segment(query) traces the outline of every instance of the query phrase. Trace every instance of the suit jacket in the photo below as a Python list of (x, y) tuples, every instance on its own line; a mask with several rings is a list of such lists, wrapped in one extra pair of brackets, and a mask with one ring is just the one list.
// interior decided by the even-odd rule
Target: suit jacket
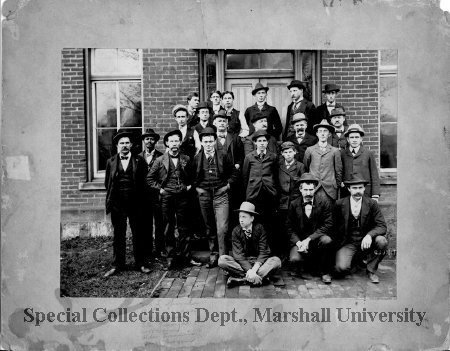
[(304, 164), (307, 170), (319, 179), (325, 192), (333, 199), (337, 199), (337, 191), (342, 181), (342, 165), (341, 154), (338, 149), (327, 144), (325, 152), (321, 152), (318, 143), (313, 146), (307, 148), (304, 157)]
[(300, 197), (293, 201), (289, 207), (288, 212), (286, 225), (287, 227), (287, 231), (292, 247), (299, 241), (304, 241), (308, 236), (312, 241), (324, 235), (330, 235), (333, 227), (333, 219), (330, 207), (329, 202), (324, 199), (314, 197), (311, 214), (310, 217), (312, 233), (307, 235), (303, 215), (304, 208), (303, 205), (303, 197)]
[[(217, 164), (219, 178), (224, 181), (231, 185), (235, 183), (237, 179), (238, 174), (238, 170), (235, 168), (231, 158), (228, 154), (220, 156), (216, 149), (214, 154), (216, 166)], [(203, 147), (200, 152), (194, 157), (193, 168), (194, 173), (193, 176), (193, 186), (198, 187), (204, 177), (203, 170), (203, 164), (205, 157), (205, 153)]]
[(380, 181), (376, 161), (373, 152), (367, 149), (362, 144), (360, 147), (354, 158), (349, 148), (341, 150), (341, 158), (343, 166), (343, 181), (351, 180), (352, 176), (357, 176), (370, 182), (365, 186), (365, 194), (370, 197), (374, 195), (380, 195)]
[(186, 134), (184, 138), (181, 142), (180, 149), (180, 153), (185, 155), (189, 157), (191, 159), (193, 158), (197, 150), (195, 144), (194, 131), (196, 130), (193, 128), (189, 128), (188, 126)]
[(264, 189), (268, 191), (274, 198), (277, 194), (276, 187), (278, 172), (278, 166), (277, 155), (267, 151), (263, 159), (261, 161), (257, 156), (256, 150), (246, 155), (244, 161), (242, 173), (244, 186), (246, 189), (246, 200), (252, 202), (253, 199), (257, 198), (260, 192)]
[[(252, 134), (244, 138), (243, 142), (244, 148), (244, 154), (246, 155), (250, 153), (255, 150), (256, 150), (256, 146), (252, 139)], [(269, 151), (275, 154), (278, 154), (278, 143), (275, 137), (271, 136), (270, 136), (267, 147), (267, 151)]]
[[(296, 114), (300, 112), (304, 114), (308, 120), (308, 126), (309, 128), (310, 121), (313, 115), (315, 108), (314, 104), (310, 101), (305, 99), (303, 99), (300, 104), (296, 111)], [(283, 133), (283, 140), (287, 140), (290, 136), (294, 134), (293, 129), (291, 129), (291, 123), (290, 125), (291, 119), (293, 102), (287, 106), (286, 118), (285, 127)]]
[[(115, 207), (120, 207), (117, 197), (117, 180), (119, 169), (119, 162), (120, 164), (119, 154), (116, 154), (107, 160), (104, 183), (106, 190), (106, 213), (109, 213)], [(128, 167), (132, 167), (133, 180), (131, 197), (135, 199), (136, 207), (140, 207), (143, 198), (142, 197), (145, 187), (145, 177), (147, 173), (147, 168), (145, 160), (140, 155), (131, 155)]]
[[(204, 128), (200, 123), (199, 121), (194, 127), (195, 130), (200, 134), (200, 133)], [(214, 129), (215, 131), (216, 129), (216, 128), (209, 120), (206, 125), (206, 127), (209, 127)]]
[[(169, 167), (169, 153), (165, 153), (157, 159), (154, 163), (150, 171), (147, 175), (146, 181), (148, 186), (158, 191), (166, 186)], [(183, 154), (180, 154), (179, 160), (180, 168), (180, 178), (182, 181), (184, 186), (192, 185), (192, 164), (189, 157)]]
[(300, 144), (298, 141), (295, 135), (291, 135), (287, 140), (293, 142), (295, 146), (297, 153), (295, 157), (298, 161), (303, 162), (306, 149), (310, 146), (311, 146), (315, 145), (318, 141), (317, 137), (309, 134), (305, 132), (305, 136)]
[[(228, 156), (229, 154), (234, 165), (239, 163), (239, 168), (242, 168), (243, 161), (245, 156), (244, 151), (244, 146), (241, 139), (237, 134), (233, 134), (229, 132), (228, 132), (226, 137), (224, 146), (222, 146), (226, 149)], [(217, 140), (217, 143), (219, 143), (219, 140)]]
[(236, 226), (233, 230), (232, 235), (232, 254), (235, 260), (240, 264), (244, 271), (248, 271), (252, 266), (248, 259), (251, 253), (256, 253), (256, 261), (261, 263), (261, 265), (269, 258), (270, 254), (269, 246), (268, 246), (266, 233), (263, 226), (261, 224), (253, 222), (252, 229), (252, 234), (250, 240), (247, 240), (244, 232), (240, 226)]
[(251, 135), (254, 131), (253, 123), (252, 125), (251, 121), (253, 116), (260, 112), (268, 116), (267, 117), (268, 127), (267, 131), (270, 135), (274, 136), (277, 141), (283, 128), (282, 127), (281, 120), (278, 112), (276, 108), (270, 105), (265, 102), (262, 109), (260, 111), (256, 103), (253, 105), (247, 108), (244, 114), (246, 120), (249, 127), (249, 132)]
[[(308, 130), (306, 130), (310, 133), (313, 133), (313, 129), (312, 129), (315, 124), (319, 124), (323, 119), (326, 119), (329, 124), (331, 124), (330, 114), (327, 107), (326, 102), (316, 107), (312, 116), (311, 120), (308, 120)], [(342, 105), (336, 102), (335, 107), (336, 108), (341, 108), (345, 109)], [(346, 120), (343, 125), (347, 125)]]
[(345, 149), (348, 143), (347, 144), (347, 139), (344, 135), (345, 131), (349, 128), (344, 126), (344, 132), (341, 133), (341, 136), (339, 136), (335, 133), (330, 134), (328, 141), (329, 144), (339, 149), (340, 150)]
[(293, 164), (287, 170), (285, 160), (281, 159), (279, 164), (278, 181), (279, 205), (279, 209), (283, 210), (287, 210), (291, 202), (293, 201), (301, 195), (299, 189), (298, 182), (301, 176), (305, 171), (304, 165), (300, 161), (295, 160)]
[[(154, 153), (152, 160), (148, 164), (145, 158), (145, 150), (138, 154), (146, 161), (147, 165), (147, 174), (149, 173), (151, 169), (157, 158), (161, 157), (162, 156), (162, 152), (161, 152), (156, 149), (155, 148)], [(151, 202), (154, 199), (158, 200), (158, 194), (155, 190), (146, 185), (145, 188), (145, 193), (151, 196)]]
[[(386, 223), (378, 204), (376, 201), (366, 196), (362, 196), (362, 200), (360, 216), (361, 222), (361, 231), (362, 237), (368, 234), (373, 238), (379, 235), (385, 236), (387, 231)], [(349, 217), (351, 214), (350, 196), (338, 200), (335, 205), (333, 214), (337, 241), (342, 245), (351, 242), (351, 234), (349, 231)]]
[(228, 125), (228, 132), (231, 133), (238, 135), (240, 132), (241, 128), (241, 124), (239, 118), (240, 111), (233, 108), (231, 111), (230, 118)]

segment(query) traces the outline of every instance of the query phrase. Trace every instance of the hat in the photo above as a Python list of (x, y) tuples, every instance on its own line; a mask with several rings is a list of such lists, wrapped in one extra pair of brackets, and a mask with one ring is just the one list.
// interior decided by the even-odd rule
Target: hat
[(257, 131), (255, 131), (252, 135), (252, 140), (254, 141), (258, 138), (262, 136), (263, 136), (267, 139), (265, 140), (269, 140), (269, 135), (266, 130), (261, 129)]
[(268, 87), (264, 87), (261, 83), (257, 82), (253, 90), (252, 91), (252, 95), (254, 95), (260, 90), (265, 90), (266, 92), (270, 89)]
[(210, 110), (210, 108), (207, 102), (200, 102), (197, 107), (197, 111), (199, 111), (201, 109), (206, 109)]
[(251, 121), (251, 123), (254, 123), (259, 120), (265, 118), (267, 118), (267, 115), (266, 114), (261, 112), (257, 112), (256, 114), (252, 116)]
[(361, 184), (365, 185), (369, 183), (369, 182), (357, 176), (353, 176), (351, 180), (344, 181), (344, 185), (347, 186)]
[(319, 179), (312, 174), (310, 173), (303, 173), (298, 181), (298, 184), (305, 183), (314, 183), (318, 184), (319, 183)]
[(213, 116), (213, 120), (217, 118), (224, 118), (230, 120), (231, 116), (227, 115), (225, 111), (226, 110), (220, 110), (215, 114)]
[(173, 135), (178, 135), (180, 139), (181, 142), (182, 138), (182, 134), (180, 130), (177, 129), (175, 130), (170, 131), (164, 135), (163, 141), (165, 146), (167, 147), (167, 142), (169, 137)]
[(179, 104), (178, 104), (174, 106), (172, 110), (172, 114), (175, 118), (176, 113), (181, 110), (187, 111), (186, 112), (188, 115), (189, 113), (189, 112), (186, 106)]
[(157, 142), (160, 138), (160, 135), (156, 133), (155, 132), (152, 128), (147, 128), (143, 134), (141, 136), (142, 140), (143, 139), (148, 136), (151, 136), (155, 138)]
[(286, 87), (289, 89), (293, 88), (291, 87), (296, 87), (305, 91), (306, 89), (305, 85), (300, 81), (298, 80), (292, 80), (290, 84)]
[(330, 132), (334, 132), (335, 131), (335, 127), (329, 124), (327, 120), (325, 119), (323, 119), (320, 123), (313, 126), (314, 133), (315, 132), (317, 132), (318, 128), (327, 128)]
[(131, 140), (133, 136), (133, 135), (131, 132), (127, 131), (124, 129), (119, 129), (115, 135), (113, 137), (113, 144), (117, 144), (121, 137), (127, 137)]
[(255, 215), (259, 215), (259, 213), (255, 212), (255, 205), (249, 202), (245, 201), (239, 206), (241, 207), (237, 210), (234, 211), (237, 212), (244, 212)]
[(292, 148), (295, 152), (296, 149), (294, 143), (290, 141), (286, 141), (281, 144), (281, 150), (284, 151), (284, 150)]
[(200, 139), (203, 137), (201, 136), (206, 136), (210, 135), (215, 137), (216, 140), (217, 138), (216, 132), (213, 128), (209, 127), (204, 127), (199, 134)]
[(324, 90), (321, 91), (324, 93), (328, 93), (333, 91), (337, 92), (336, 93), (340, 91), (340, 87), (338, 85), (334, 84), (327, 84), (324, 86)]
[(346, 114), (343, 108), (338, 107), (331, 110), (330, 115), (330, 120), (332, 117), (339, 116), (345, 116)]
[(307, 117), (303, 113), (299, 112), (295, 114), (294, 114), (290, 123), (293, 125), (294, 124), (298, 122), (303, 120), (308, 121)]
[(351, 124), (348, 129), (344, 134), (345, 137), (348, 137), (350, 133), (355, 132), (359, 133), (362, 137), (363, 135), (364, 137), (365, 133), (361, 126), (357, 124)]

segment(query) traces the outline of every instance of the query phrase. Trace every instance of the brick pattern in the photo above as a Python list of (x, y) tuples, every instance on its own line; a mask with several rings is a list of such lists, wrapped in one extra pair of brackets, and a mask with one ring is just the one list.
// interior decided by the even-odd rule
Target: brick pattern
[[(366, 132), (364, 139), (364, 145), (375, 152), (378, 163), (379, 148), (378, 113), (378, 102), (379, 98), (378, 89), (378, 50), (358, 50), (354, 51), (348, 50), (343, 51), (333, 50), (333, 51), (322, 51), (322, 86), (328, 83), (337, 83), (341, 88), (336, 101), (340, 103), (345, 107), (347, 116), (346, 117), (349, 124), (354, 123), (360, 124)], [(326, 100), (323, 94), (322, 101)]]

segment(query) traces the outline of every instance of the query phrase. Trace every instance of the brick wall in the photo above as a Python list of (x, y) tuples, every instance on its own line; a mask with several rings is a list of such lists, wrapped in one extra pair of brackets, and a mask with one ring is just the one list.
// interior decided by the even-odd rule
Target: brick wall
[[(341, 51), (322, 51), (322, 86), (328, 83), (336, 83), (342, 88), (337, 97), (336, 101), (340, 103), (345, 107), (347, 116), (346, 117), (349, 124), (354, 123), (360, 124), (366, 132), (364, 139), (364, 145), (374, 151), (378, 159), (379, 152), (378, 109), (378, 50), (359, 50), (353, 51), (349, 50)], [(321, 101), (325, 101), (324, 94)]]

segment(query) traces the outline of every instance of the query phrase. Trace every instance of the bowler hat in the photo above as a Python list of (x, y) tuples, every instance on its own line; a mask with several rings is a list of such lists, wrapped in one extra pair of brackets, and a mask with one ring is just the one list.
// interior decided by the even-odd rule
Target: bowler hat
[(173, 135), (178, 135), (180, 139), (181, 142), (182, 138), (182, 134), (180, 130), (177, 129), (175, 130), (170, 131), (164, 135), (163, 141), (165, 146), (167, 147), (167, 142), (169, 137)]
[(323, 119), (320, 124), (317, 124), (313, 126), (313, 127), (314, 132), (317, 132), (318, 128), (327, 128), (330, 132), (334, 132), (335, 131), (335, 127), (329, 124), (327, 120), (325, 119)]
[(231, 116), (227, 115), (225, 111), (226, 110), (219, 110), (218, 112), (213, 115), (213, 120), (215, 120), (217, 118), (224, 118), (230, 120)]
[(290, 148), (294, 150), (295, 151), (296, 149), (294, 143), (290, 141), (286, 141), (281, 144), (281, 150), (283, 151), (287, 149), (291, 149)]
[(255, 86), (253, 90), (252, 91), (252, 95), (255, 95), (258, 91), (263, 90), (267, 91), (266, 92), (270, 89), (268, 87), (264, 87), (259, 81)]
[(210, 108), (207, 102), (200, 102), (197, 107), (197, 111), (200, 111), (202, 109), (206, 109), (210, 110)]
[(353, 176), (350, 180), (344, 181), (344, 185), (347, 186), (361, 184), (365, 185), (369, 183), (369, 182), (357, 176)]
[(339, 116), (345, 116), (346, 114), (343, 108), (338, 107), (331, 110), (330, 115), (330, 120), (332, 117)]
[(179, 104), (178, 104), (174, 106), (172, 110), (172, 114), (175, 118), (176, 113), (181, 110), (182, 110), (186, 111), (187, 115), (189, 112), (186, 106)]
[(244, 212), (255, 215), (259, 215), (259, 213), (255, 212), (255, 205), (249, 202), (245, 201), (239, 206), (241, 207), (237, 210), (234, 211), (237, 212)]
[(293, 125), (294, 124), (298, 122), (303, 120), (308, 121), (307, 117), (303, 113), (299, 112), (292, 116), (292, 119), (290, 123)]
[(328, 93), (333, 91), (338, 92), (340, 91), (340, 87), (338, 85), (334, 84), (327, 84), (324, 86), (324, 90), (321, 91), (324, 93)]
[(160, 135), (155, 132), (152, 128), (147, 128), (143, 134), (141, 136), (142, 140), (143, 139), (146, 137), (154, 137), (156, 140), (157, 142), (160, 138)]
[(310, 173), (303, 173), (298, 181), (298, 184), (305, 183), (314, 183), (318, 184), (319, 183), (319, 179), (317, 177)]
[(293, 88), (291, 87), (296, 87), (305, 91), (306, 89), (305, 85), (300, 81), (298, 80), (292, 80), (290, 84), (286, 87), (289, 89)]
[(254, 123), (259, 120), (265, 118), (267, 118), (267, 115), (266, 114), (261, 112), (257, 112), (256, 114), (252, 116), (251, 121), (251, 123)]
[(269, 140), (269, 135), (266, 130), (262, 129), (255, 131), (252, 135), (252, 140), (254, 141), (258, 138), (262, 136), (263, 136), (267, 139), (265, 140)]
[(127, 137), (131, 140), (133, 136), (133, 135), (131, 132), (127, 131), (124, 129), (119, 129), (115, 135), (113, 137), (113, 143), (116, 144), (117, 144), (121, 137)]
[(216, 131), (211, 127), (204, 127), (199, 134), (200, 140), (202, 137), (203, 136), (210, 136), (208, 135), (214, 136), (215, 139), (217, 139)]
[(359, 124), (351, 124), (348, 129), (344, 134), (345, 137), (348, 137), (350, 133), (356, 132), (360, 134), (362, 136), (366, 135), (365, 134), (364, 130), (362, 128)]

